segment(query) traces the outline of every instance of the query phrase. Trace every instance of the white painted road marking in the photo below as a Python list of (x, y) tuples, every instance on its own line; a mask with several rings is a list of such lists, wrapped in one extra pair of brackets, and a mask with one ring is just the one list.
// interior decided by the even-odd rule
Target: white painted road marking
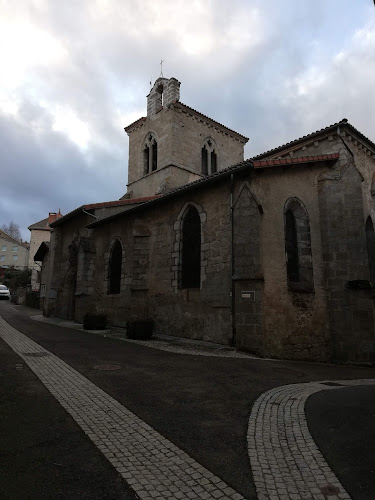
[(244, 500), (242, 496), (213, 474), (98, 387), (57, 357), (12, 327), (0, 317), (0, 336), (24, 361), (73, 418), (87, 435), (117, 470), (142, 500), (189, 499), (220, 500)]

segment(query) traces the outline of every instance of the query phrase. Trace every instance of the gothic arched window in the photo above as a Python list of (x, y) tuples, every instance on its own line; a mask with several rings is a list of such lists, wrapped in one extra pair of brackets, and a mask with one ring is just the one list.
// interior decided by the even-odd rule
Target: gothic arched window
[(203, 175), (208, 175), (213, 174), (217, 172), (217, 147), (212, 139), (208, 138), (204, 142), (201, 152), (201, 169)]
[(375, 284), (375, 236), (374, 229), (371, 217), (369, 215), (366, 222), (366, 234), (367, 248), (369, 264), (370, 281)]
[(201, 222), (199, 214), (195, 206), (189, 205), (183, 217), (182, 226), (182, 241), (180, 269), (180, 288), (200, 288), (201, 276)]
[(121, 289), (121, 284), (122, 262), (122, 246), (119, 240), (116, 240), (112, 248), (110, 256), (109, 265), (109, 283), (108, 294), (119, 294)]
[(149, 133), (145, 140), (143, 150), (144, 175), (146, 175), (153, 171), (157, 170), (158, 162), (157, 157), (158, 153), (157, 146), (157, 141), (155, 136), (153, 133)]
[(313, 291), (314, 287), (313, 278), (313, 267), (311, 249), (310, 226), (308, 214), (306, 209), (301, 201), (296, 198), (290, 198), (285, 205), (284, 214), (285, 236), (285, 247), (288, 285), (291, 290), (309, 291)]

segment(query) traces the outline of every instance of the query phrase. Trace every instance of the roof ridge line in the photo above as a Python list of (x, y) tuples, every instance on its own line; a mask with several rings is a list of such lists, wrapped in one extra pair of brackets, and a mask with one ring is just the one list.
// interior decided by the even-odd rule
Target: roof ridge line
[(305, 135), (281, 145), (271, 149), (252, 157), (253, 160), (257, 159), (261, 159), (262, 157), (270, 155), (287, 148), (297, 144), (305, 140), (321, 134), (330, 130), (340, 125), (347, 125), (353, 129), (362, 136), (370, 143), (375, 147), (373, 143), (350, 124), (346, 118), (343, 119), (335, 123), (318, 130)]
[(229, 131), (234, 134), (242, 138), (242, 139), (246, 139), (246, 142), (248, 142), (249, 138), (230, 128), (221, 123), (214, 119), (202, 113), (178, 100), (173, 102), (169, 105), (169, 107), (177, 104), (177, 106), (179, 105), (188, 109), (188, 110), (193, 112), (199, 116), (204, 118), (218, 125), (222, 128)]

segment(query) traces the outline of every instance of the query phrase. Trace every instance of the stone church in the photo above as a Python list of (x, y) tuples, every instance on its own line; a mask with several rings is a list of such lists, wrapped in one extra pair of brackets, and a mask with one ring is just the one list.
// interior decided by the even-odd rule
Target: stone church
[(302, 360), (375, 363), (374, 305), (375, 261), (375, 240), (373, 222), (375, 215), (375, 144), (344, 120), (245, 161), (243, 155), (247, 138), (180, 102), (180, 83), (174, 78), (158, 78), (147, 97), (147, 114), (124, 129), (129, 137), (129, 167), (127, 192), (120, 200), (81, 206), (54, 222), (50, 245), (42, 249), (39, 256), (43, 261), (41, 300), (45, 314), (81, 321), (86, 312), (106, 313), (112, 325), (125, 326), (128, 320), (153, 318), (157, 332), (231, 345), (260, 356)]

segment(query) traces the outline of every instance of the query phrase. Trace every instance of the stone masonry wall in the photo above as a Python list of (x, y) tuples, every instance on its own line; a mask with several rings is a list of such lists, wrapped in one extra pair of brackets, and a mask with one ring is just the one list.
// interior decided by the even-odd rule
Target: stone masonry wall
[[(108, 314), (113, 324), (125, 325), (128, 320), (152, 317), (156, 322), (158, 330), (171, 335), (190, 337), (227, 344), (231, 338), (230, 303), (230, 242), (228, 237), (229, 231), (229, 189), (224, 185), (214, 191), (210, 190), (187, 194), (147, 212), (138, 212), (136, 218), (125, 216), (95, 230), (97, 249), (95, 264), (95, 283), (94, 287), (95, 309)], [(180, 289), (175, 286), (176, 276), (176, 222), (181, 211), (188, 202), (201, 206), (205, 216), (201, 219), (202, 241), (202, 261), (206, 261), (205, 276), (200, 289)], [(121, 240), (126, 256), (125, 285), (117, 296), (108, 296), (103, 289), (103, 277), (105, 270), (102, 256), (108, 249), (108, 242), (116, 236)], [(141, 226), (142, 234), (138, 233)]]
[(336, 173), (322, 178), (319, 187), (319, 196), (324, 254), (326, 286), (329, 312), (329, 322), (332, 339), (333, 356), (335, 360), (355, 362), (360, 361), (375, 362), (374, 306), (374, 300), (371, 290), (359, 290), (347, 288), (348, 281), (357, 280), (370, 280), (369, 265), (365, 228), (366, 219), (372, 212), (371, 179), (375, 165), (373, 160), (356, 140), (343, 133), (342, 157), (345, 161)]
[(157, 170), (151, 173), (128, 186), (128, 188), (132, 193), (133, 198), (143, 197), (145, 194), (151, 196), (157, 194), (164, 194), (172, 189), (176, 188), (194, 181), (200, 179), (201, 175), (193, 173), (191, 171), (171, 165)]
[[(324, 287), (324, 278), (318, 197), (318, 177), (326, 168), (319, 166), (309, 166), (303, 165), (298, 167), (265, 169), (256, 171), (250, 186), (263, 208), (261, 233), (262, 249), (262, 265), (264, 276), (263, 299), (263, 312), (264, 354), (268, 356), (301, 360), (324, 361), (329, 360), (329, 334), (327, 324), (326, 295)], [(298, 198), (306, 207), (310, 222), (311, 248), (313, 263), (314, 291), (309, 293), (288, 290), (285, 248), (284, 214), (285, 204), (289, 198)]]
[(51, 268), (50, 277), (46, 292), (45, 306), (47, 315), (55, 315), (59, 317), (80, 320), (90, 307), (90, 296), (92, 292), (92, 283), (94, 272), (92, 255), (95, 251), (91, 238), (92, 231), (85, 228), (88, 223), (92, 222), (92, 218), (85, 214), (81, 214), (68, 221), (63, 225), (56, 227), (52, 233), (50, 250), (51, 254), (50, 264)]
[[(243, 161), (243, 150), (245, 141), (241, 141), (227, 133), (222, 129), (211, 124), (193, 113), (188, 113), (176, 104), (172, 104), (168, 107), (165, 107), (157, 113), (148, 117), (128, 132), (129, 140), (128, 192), (133, 191), (133, 182), (135, 190), (133, 196), (147, 196), (154, 195), (165, 178), (169, 177), (172, 173), (165, 171), (161, 176), (158, 171), (172, 165), (182, 170), (178, 173), (174, 172), (171, 187), (177, 187), (197, 178), (202, 175), (201, 168), (201, 150), (205, 139), (211, 138), (216, 145), (217, 161), (217, 169), (221, 170), (229, 166)], [(144, 170), (143, 147), (145, 139), (150, 132), (156, 137), (158, 148), (158, 170), (145, 176)], [(186, 170), (197, 177), (187, 178)], [(155, 186), (154, 177), (158, 176), (158, 186)]]

